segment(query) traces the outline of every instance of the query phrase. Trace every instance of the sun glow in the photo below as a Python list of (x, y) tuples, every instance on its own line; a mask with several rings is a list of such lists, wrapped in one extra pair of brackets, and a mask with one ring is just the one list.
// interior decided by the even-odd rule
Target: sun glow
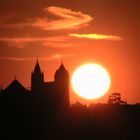
[(108, 73), (105, 68), (104, 69), (101, 65), (95, 64), (85, 64), (76, 69), (72, 76), (71, 83), (72, 81), (72, 87), (75, 92), (81, 97), (85, 98), (86, 99), (94, 99), (99, 98), (105, 94), (108, 90), (110, 86), (111, 82), (111, 79)]

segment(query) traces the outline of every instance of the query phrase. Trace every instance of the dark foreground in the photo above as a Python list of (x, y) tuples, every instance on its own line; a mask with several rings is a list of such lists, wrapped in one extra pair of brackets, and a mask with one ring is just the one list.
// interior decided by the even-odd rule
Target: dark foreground
[(48, 106), (41, 101), (36, 101), (31, 98), (26, 98), (21, 100), (2, 98), (4, 99), (0, 99), (0, 140), (8, 139), (12, 139), (25, 140), (29, 139), (32, 140), (36, 139), (41, 140), (84, 140), (82, 139), (89, 140), (100, 140), (104, 139), (113, 140), (131, 140), (140, 139), (140, 105), (117, 105), (101, 104), (93, 105), (88, 108), (80, 104), (76, 104), (72, 106), (68, 109), (54, 107)]

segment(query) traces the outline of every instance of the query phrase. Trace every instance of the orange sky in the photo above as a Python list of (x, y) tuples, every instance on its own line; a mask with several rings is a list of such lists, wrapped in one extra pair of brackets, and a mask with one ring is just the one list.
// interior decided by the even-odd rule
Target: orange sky
[(15, 75), (26, 87), (30, 87), (30, 74), (34, 67), (37, 55), (39, 58), (40, 64), (45, 74), (46, 81), (53, 80), (53, 76), (55, 71), (59, 66), (62, 60), (71, 74), (80, 64), (91, 62), (100, 64), (106, 68), (110, 74), (112, 82), (109, 92), (103, 97), (97, 100), (88, 101), (79, 97), (71, 91), (71, 102), (79, 101), (83, 103), (106, 102), (109, 94), (113, 92), (118, 92), (122, 93), (122, 98), (130, 103), (140, 102), (140, 73), (139, 75), (140, 67), (140, 53), (139, 38), (140, 34), (139, 30), (140, 20), (139, 15), (140, 11), (139, 4), (139, 0), (72, 0), (42, 0), (26, 0), (22, 1), (16, 0), (8, 1), (10, 0), (1, 0), (0, 3), (0, 82), (4, 87), (12, 81)]

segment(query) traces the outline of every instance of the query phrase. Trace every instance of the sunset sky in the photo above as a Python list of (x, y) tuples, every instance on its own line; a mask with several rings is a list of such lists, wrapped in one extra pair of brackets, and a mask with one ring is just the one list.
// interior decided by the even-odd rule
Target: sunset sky
[(130, 103), (136, 103), (140, 102), (140, 36), (140, 32), (139, 28), (140, 24), (140, 4), (139, 0), (0, 0), (0, 82), (5, 88), (15, 77), (26, 87), (30, 87), (30, 76), (36, 62), (38, 56), (41, 67), (45, 74), (45, 81), (52, 81), (54, 74), (63, 60), (64, 65), (71, 75), (77, 67), (85, 63), (98, 63), (107, 69), (111, 77), (111, 87), (107, 94), (103, 97), (97, 100), (88, 101), (79, 97), (71, 90), (70, 94), (71, 102), (79, 101), (83, 103), (106, 102), (110, 93), (115, 92), (119, 92), (122, 94), (122, 98)]

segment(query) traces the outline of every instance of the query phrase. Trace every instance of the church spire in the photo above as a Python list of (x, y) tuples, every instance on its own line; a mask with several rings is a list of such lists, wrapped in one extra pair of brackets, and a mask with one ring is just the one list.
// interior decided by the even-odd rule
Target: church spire
[(37, 92), (38, 91), (39, 93), (40, 88), (44, 82), (44, 74), (41, 70), (38, 60), (39, 59), (37, 59), (35, 67), (33, 73), (32, 71), (31, 80), (31, 89), (33, 92)]
[(38, 59), (37, 59), (35, 67), (34, 72), (41, 73), (40, 65), (39, 64)]
[(61, 64), (59, 68), (59, 70), (63, 70), (61, 71), (66, 70), (62, 61)]

